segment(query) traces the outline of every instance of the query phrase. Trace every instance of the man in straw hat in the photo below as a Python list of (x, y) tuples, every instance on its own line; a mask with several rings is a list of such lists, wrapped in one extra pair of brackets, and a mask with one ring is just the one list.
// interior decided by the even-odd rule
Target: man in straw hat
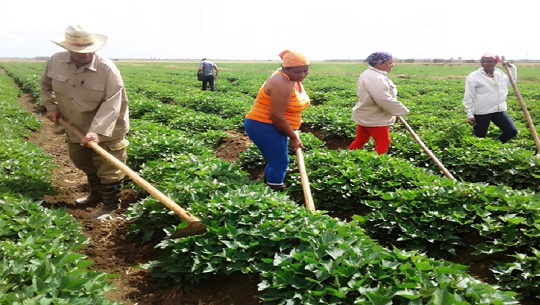
[(104, 220), (111, 219), (121, 203), (121, 193), (125, 174), (92, 149), (85, 145), (92, 140), (124, 164), (127, 158), (126, 148), (129, 142), (124, 138), (129, 129), (129, 116), (126, 91), (120, 72), (112, 61), (95, 53), (105, 45), (107, 36), (89, 33), (79, 25), (70, 25), (62, 36), (51, 38), (52, 42), (67, 50), (55, 54), (48, 60), (46, 68), (40, 80), (42, 105), (47, 109), (46, 117), (57, 124), (60, 117), (81, 131), (85, 135), (83, 139), (66, 129), (66, 140), (70, 157), (74, 164), (86, 174), (90, 188), (89, 197), (77, 199), (77, 204), (86, 205), (96, 205), (103, 202), (101, 210), (94, 217)]

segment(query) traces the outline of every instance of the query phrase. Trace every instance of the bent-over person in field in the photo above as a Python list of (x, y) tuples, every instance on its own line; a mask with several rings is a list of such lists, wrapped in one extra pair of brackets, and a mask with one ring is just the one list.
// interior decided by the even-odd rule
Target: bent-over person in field
[(96, 53), (106, 44), (107, 36), (88, 32), (79, 25), (71, 25), (66, 28), (65, 34), (50, 40), (66, 50), (52, 55), (40, 80), (42, 105), (47, 109), (46, 117), (57, 124), (60, 118), (83, 132), (84, 137), (80, 137), (66, 128), (66, 139), (69, 155), (74, 165), (86, 174), (91, 191), (88, 197), (78, 199), (76, 204), (87, 205), (103, 204), (100, 210), (94, 217), (104, 220), (112, 218), (121, 204), (121, 195), (125, 174), (92, 149), (86, 144), (93, 141), (124, 164), (127, 159), (126, 149), (129, 143), (124, 137), (129, 129), (129, 119), (128, 102), (123, 80), (118, 69), (112, 61)]
[(281, 67), (272, 74), (259, 89), (252, 108), (246, 115), (244, 122), (244, 127), (247, 134), (263, 155), (267, 163), (264, 172), (264, 179), (269, 188), (278, 191), (285, 190), (285, 178), (290, 159), (288, 153), (288, 146), (294, 153), (299, 148), (303, 148), (303, 144), (298, 134), (302, 121), (302, 112), (310, 106), (310, 99), (302, 84), (309, 72), (310, 62), (304, 54), (289, 50), (283, 50), (279, 55), (282, 60)]

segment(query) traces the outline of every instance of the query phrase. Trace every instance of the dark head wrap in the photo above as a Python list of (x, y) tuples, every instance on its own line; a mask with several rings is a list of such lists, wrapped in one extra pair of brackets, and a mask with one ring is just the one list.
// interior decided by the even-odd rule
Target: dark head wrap
[(393, 57), (390, 53), (386, 52), (377, 52), (373, 53), (366, 58), (366, 60), (370, 66), (375, 66), (376, 64), (385, 62), (393, 58)]

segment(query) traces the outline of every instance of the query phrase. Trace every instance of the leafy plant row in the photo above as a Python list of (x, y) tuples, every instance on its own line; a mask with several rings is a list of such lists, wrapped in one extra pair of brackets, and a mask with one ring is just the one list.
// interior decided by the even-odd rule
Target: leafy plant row
[[(512, 293), (501, 292), (466, 275), (464, 266), (430, 259), (421, 253), (385, 249), (370, 239), (356, 222), (345, 223), (323, 214), (312, 215), (284, 194), (271, 192), (261, 184), (250, 182), (243, 171), (236, 165), (222, 161), (212, 156), (198, 156), (190, 154), (180, 154), (148, 162), (141, 168), (141, 174), (153, 181), (159, 181), (159, 188), (165, 191), (175, 202), (188, 207), (190, 212), (202, 218), (209, 227), (209, 232), (201, 236), (182, 239), (166, 239), (159, 244), (164, 255), (148, 265), (154, 276), (186, 288), (202, 283), (212, 275), (239, 272), (258, 275), (263, 279), (259, 286), (262, 300), (266, 304), (418, 304), (430, 302), (437, 304), (458, 301), (474, 304), (513, 304)], [(129, 209), (127, 217), (136, 225), (136, 233), (150, 237), (149, 232), (170, 234), (178, 228), (176, 217), (153, 199), (147, 198)]]
[[(187, 174), (183, 174), (183, 176), (173, 178), (165, 177), (154, 177), (155, 181), (170, 181), (171, 185), (166, 185), (171, 187), (173, 186), (190, 191), (186, 191), (185, 196), (192, 201), (200, 198), (193, 194), (198, 194), (195, 187), (191, 187), (188, 182), (193, 181), (198, 186), (200, 185), (208, 188), (208, 183), (204, 184), (203, 180), (195, 179)], [(154, 163), (158, 165), (160, 176), (162, 172), (170, 173), (173, 177), (177, 175), (173, 173), (179, 172), (175, 163), (179, 156), (174, 156), (174, 159), (167, 159), (161, 162), (148, 160), (141, 168), (150, 167), (155, 166)], [(385, 184), (395, 187), (391, 189), (396, 190), (396, 186), (400, 186), (401, 181), (392, 181), (390, 178), (386, 183), (386, 180), (381, 180), (378, 176), (374, 174), (371, 184), (367, 186), (375, 192), (379, 192), (381, 197), (387, 193), (385, 190)], [(186, 160), (183, 156), (178, 160), (182, 160), (181, 164), (187, 163), (189, 168), (193, 168), (200, 169), (200, 166), (204, 166), (204, 168), (213, 168), (211, 159), (201, 163), (199, 166), (195, 166), (188, 161), (195, 159), (198, 159), (192, 156)], [(221, 184), (221, 176), (216, 175), (209, 181), (215, 181), (215, 185), (211, 185), (212, 193), (221, 192), (223, 188), (226, 188), (231, 183)], [(151, 216), (158, 220), (163, 216), (154, 210), (150, 209), (149, 215), (139, 210), (137, 214), (145, 215), (147, 220)], [(410, 166), (410, 164), (404, 161), (401, 161), (394, 164), (397, 168), (404, 167), (403, 172), (407, 172), (407, 169), (417, 172), (417, 170)], [(331, 177), (336, 180), (336, 185), (341, 183), (341, 187), (347, 188), (347, 181), (341, 177), (342, 176), (338, 174)], [(333, 163), (329, 164), (328, 168), (341, 168), (338, 166), (344, 159), (340, 156), (335, 156)], [(334, 204), (336, 200), (341, 199), (345, 202), (351, 203), (351, 197), (347, 202), (347, 197), (342, 198), (340, 193), (338, 193), (333, 195), (329, 203)], [(182, 204), (189, 205), (191, 201), (187, 201), (184, 197), (185, 202), (181, 200), (183, 198), (177, 198)], [(298, 191), (298, 185), (296, 193), (293, 188), (291, 191), (291, 195), (298, 195), (302, 191)], [(220, 173), (228, 172), (227, 173), (236, 172), (230, 169), (220, 171)], [(136, 226), (140, 230), (145, 230), (144, 224)], [(384, 171), (390, 171), (394, 169), (394, 167), (386, 168), (383, 165)], [(383, 181), (382, 190), (376, 191), (378, 190), (380, 181)], [(439, 178), (437, 175), (431, 175), (434, 178), (428, 179), (432, 181)], [(152, 102), (148, 103), (146, 102), (139, 104), (141, 105), (148, 106)], [(427, 182), (421, 179), (417, 182), (421, 184)], [(200, 174), (193, 173), (194, 177), (198, 178)], [(134, 111), (140, 113), (144, 113), (139, 111), (134, 106)], [(159, 158), (162, 159), (166, 156), (160, 154)], [(430, 175), (421, 174), (417, 174), (423, 177)], [(179, 190), (174, 189), (175, 193), (180, 193)], [(200, 196), (208, 196), (206, 192)], [(313, 160), (314, 164), (317, 164), (317, 160)], [(357, 171), (366, 170), (367, 167)], [(158, 222), (166, 224), (171, 222)], [(376, 156), (371, 155), (368, 157), (372, 158)], [(201, 214), (204, 213), (204, 210), (200, 210)], [(399, 223), (393, 225), (399, 227)], [(175, 104), (174, 100), (169, 103)], [(380, 197), (375, 197), (379, 200), (380, 200)], [(204, 206), (205, 210), (207, 207), (205, 204)], [(411, 184), (415, 184), (414, 180)], [(243, 181), (239, 184), (243, 185)], [(208, 193), (208, 189), (204, 190)], [(200, 171), (205, 172), (204, 170), (198, 170)], [(231, 175), (227, 175), (228, 178)], [(148, 202), (152, 202), (150, 199)], [(153, 225), (156, 222), (152, 222)], [(147, 230), (151, 232), (153, 230)], [(164, 170), (170, 168), (169, 170)], [(256, 194), (260, 192), (255, 192)], [(135, 105), (137, 105), (136, 101)]]
[[(514, 119), (520, 131), (517, 138), (504, 145), (493, 139), (497, 134), (497, 128), (492, 125), (487, 139), (475, 139), (467, 123), (461, 102), (465, 76), (477, 67), (472, 66), (454, 67), (432, 67), (397, 65), (392, 76), (399, 89), (399, 97), (411, 110), (411, 114), (405, 118), (421, 139), (458, 180), (472, 182), (484, 182), (494, 185), (505, 185), (515, 189), (539, 189), (540, 177), (534, 142), (518, 102), (510, 89), (508, 101), (510, 114)], [(120, 64), (132, 104), (151, 101), (141, 112), (132, 114), (134, 118), (144, 116), (182, 130), (197, 128), (201, 130), (243, 130), (243, 117), (250, 107), (258, 88), (274, 67), (270, 64), (223, 64), (223, 76), (218, 83), (218, 88), (223, 94), (211, 94), (200, 90), (193, 76), (193, 64)], [(355, 127), (350, 117), (350, 110), (356, 101), (355, 84), (359, 72), (364, 66), (339, 64), (336, 73), (346, 73), (346, 77), (326, 74), (325, 70), (335, 71), (335, 67), (328, 64), (319, 64), (312, 67), (312, 72), (305, 85), (315, 105), (307, 110), (304, 117), (304, 128), (322, 130), (326, 137), (353, 140)], [(402, 125), (397, 122), (392, 131), (393, 142), (389, 153), (393, 156), (403, 158), (418, 166), (437, 170), (436, 166), (421, 149)], [(43, 63), (2, 63), (6, 70), (29, 92), (38, 100), (39, 94), (37, 80), (43, 68)], [(534, 82), (539, 78), (533, 67), (519, 67), (519, 88), (533, 118), (539, 115), (540, 94)], [(435, 79), (428, 73), (436, 74)], [(371, 142), (366, 149), (371, 150)]]
[(0, 123), (4, 131), (4, 137), (0, 145), (0, 304), (113, 304), (104, 299), (103, 293), (113, 288), (109, 283), (113, 276), (89, 270), (93, 263), (78, 252), (86, 245), (86, 240), (78, 223), (68, 213), (59, 209), (48, 209), (41, 206), (40, 202), (44, 195), (53, 193), (50, 173), (54, 166), (50, 157), (39, 148), (25, 141), (31, 131), (39, 128), (40, 124), (30, 113), (22, 108), (18, 101), (19, 91), (13, 80), (0, 70), (0, 105), (3, 111)]
[[(324, 215), (311, 216), (302, 208), (282, 195), (269, 192), (264, 186), (249, 181), (244, 171), (234, 164), (227, 163), (205, 153), (197, 155), (188, 152), (163, 154), (158, 148), (141, 167), (141, 174), (152, 181), (159, 181), (158, 187), (166, 192), (175, 202), (188, 207), (191, 213), (200, 216), (209, 227), (209, 233), (188, 239), (163, 241), (159, 246), (163, 248), (164, 254), (160, 259), (148, 265), (153, 275), (168, 281), (174, 280), (183, 287), (190, 287), (201, 283), (211, 275), (239, 272), (255, 274), (270, 278), (261, 283), (262, 299), (269, 304), (281, 304), (286, 300), (299, 304), (353, 304), (353, 300), (367, 304), (382, 302), (422, 302), (443, 295), (449, 300), (468, 299), (473, 303), (482, 298), (484, 288), (471, 289), (476, 292), (465, 297), (453, 287), (457, 282), (441, 290), (423, 293), (413, 291), (423, 289), (421, 284), (405, 290), (409, 285), (403, 283), (404, 292), (394, 285), (397, 280), (391, 276), (387, 286), (364, 294), (362, 272), (344, 274), (339, 264), (328, 273), (328, 280), (317, 282), (317, 276), (330, 262), (320, 262), (321, 266), (312, 267), (314, 281), (305, 278), (303, 286), (299, 287), (297, 280), (290, 280), (293, 273), (300, 273), (295, 276), (301, 279), (305, 264), (316, 265), (311, 259), (301, 263), (294, 271), (280, 269), (289, 266), (286, 262), (276, 271), (272, 258), (299, 247), (307, 258), (317, 247), (304, 248), (298, 245), (321, 236), (336, 236), (335, 230), (342, 230), (343, 234), (373, 247), (376, 253), (383, 251), (385, 259), (396, 259), (397, 266), (402, 263), (392, 251), (386, 250), (369, 239), (357, 224), (346, 224)], [(144, 240), (151, 240), (163, 232), (170, 234), (177, 229), (177, 218), (153, 199), (147, 198), (128, 210), (128, 219), (134, 223), (134, 233), (142, 235)], [(465, 274), (465, 267), (443, 262), (428, 262), (430, 272), (441, 272), (441, 277), (446, 277), (445, 272)], [(157, 148), (170, 140), (166, 137), (157, 138), (154, 133), (167, 135), (172, 132), (163, 126), (160, 130), (147, 128), (146, 137), (152, 139)], [(347, 252), (343, 269), (360, 270), (357, 256), (349, 257)], [(334, 247), (349, 248), (351, 241), (338, 239), (335, 243), (342, 245), (326, 245), (331, 252)], [(357, 285), (342, 285), (329, 279), (343, 276), (342, 282), (351, 282), (351, 277), (357, 277)], [(402, 256), (422, 260), (430, 260), (421, 254), (401, 252), (396, 249)], [(407, 266), (401, 268), (394, 277), (401, 278), (400, 272), (411, 272), (416, 268), (406, 259)], [(490, 296), (504, 301), (504, 296), (488, 288)], [(370, 281), (377, 281), (373, 274), (366, 273)], [(378, 264), (370, 259), (366, 259), (365, 265)], [(389, 276), (380, 270), (381, 279)], [(413, 282), (422, 276), (418, 275), (409, 281)], [(138, 122), (147, 126), (151, 123)], [(193, 144), (191, 150), (198, 150)], [(358, 235), (352, 235), (355, 229)], [(366, 254), (361, 251), (357, 255)], [(308, 289), (304, 293), (300, 289)]]
[[(460, 182), (442, 178), (423, 168), (409, 167), (406, 161), (388, 156), (375, 157), (373, 153), (362, 151), (334, 151), (323, 148), (319, 140), (308, 134), (302, 134), (303, 140), (307, 147), (305, 156), (316, 208), (339, 213), (346, 211), (362, 211), (363, 216), (357, 219), (370, 234), (385, 244), (391, 244), (410, 250), (426, 251), (430, 256), (455, 260), (468, 252), (477, 257), (474, 261), (483, 260), (493, 260), (495, 265), (493, 272), (502, 287), (511, 290), (517, 290), (531, 297), (537, 296), (540, 279), (540, 267), (536, 260), (540, 246), (539, 196), (536, 192), (515, 190), (504, 187), (485, 184)], [(241, 155), (240, 163), (247, 168), (255, 168), (264, 163), (257, 149), (253, 145)], [(291, 169), (292, 183), (288, 191), (295, 200), (302, 201), (304, 196), (294, 160)]]
[[(495, 261), (494, 273), (501, 286), (511, 290), (517, 289), (527, 295), (537, 296), (540, 279), (540, 268), (536, 261), (540, 247), (539, 195), (529, 191), (512, 190), (508, 188), (476, 183), (457, 182), (424, 172), (419, 168), (407, 167), (402, 160), (389, 157), (374, 158), (372, 154), (361, 151), (352, 153), (323, 150), (315, 150), (305, 154), (316, 206), (321, 209), (338, 210), (363, 207), (369, 210), (358, 220), (366, 230), (386, 244), (393, 244), (409, 250), (427, 251), (431, 257), (454, 259), (465, 253), (471, 252), (480, 259), (491, 259)], [(301, 198), (302, 191), (298, 175), (292, 175), (295, 182), (289, 190), (297, 198)]]
[(113, 276), (103, 273), (91, 271), (92, 262), (77, 251), (86, 246), (86, 241), (79, 224), (66, 211), (44, 208), (38, 203), (18, 194), (3, 192), (0, 196), (0, 277), (2, 281), (0, 288), (0, 304), (12, 305), (17, 304), (63, 304), (67, 305), (78, 304), (113, 304), (104, 298), (104, 292), (114, 289), (110, 283)]

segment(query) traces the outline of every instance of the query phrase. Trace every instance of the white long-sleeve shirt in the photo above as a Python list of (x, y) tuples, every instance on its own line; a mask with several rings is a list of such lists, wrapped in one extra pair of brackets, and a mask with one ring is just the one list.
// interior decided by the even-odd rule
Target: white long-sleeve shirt
[[(463, 103), (467, 117), (472, 117), (476, 114), (480, 115), (506, 111), (507, 107), (506, 99), (508, 94), (508, 89), (511, 84), (507, 75), (501, 70), (497, 68), (494, 69), (494, 77), (492, 78), (488, 76), (482, 68), (481, 68), (469, 74), (466, 79)], [(515, 82), (517, 82), (517, 69), (515, 65), (511, 65), (510, 69)]]

